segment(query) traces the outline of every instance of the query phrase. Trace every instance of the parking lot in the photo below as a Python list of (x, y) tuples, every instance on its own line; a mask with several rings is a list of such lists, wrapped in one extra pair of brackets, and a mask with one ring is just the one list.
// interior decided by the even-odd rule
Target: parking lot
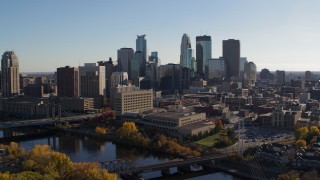
[(246, 125), (242, 128), (238, 129), (238, 125), (236, 123), (234, 128), (237, 135), (240, 133), (240, 144), (243, 144), (243, 148), (251, 147), (256, 146), (263, 143), (272, 143), (279, 142), (277, 143), (286, 142), (290, 142), (294, 140), (294, 135), (293, 131), (291, 131), (283, 129), (272, 128), (268, 128), (257, 126), (250, 126)]

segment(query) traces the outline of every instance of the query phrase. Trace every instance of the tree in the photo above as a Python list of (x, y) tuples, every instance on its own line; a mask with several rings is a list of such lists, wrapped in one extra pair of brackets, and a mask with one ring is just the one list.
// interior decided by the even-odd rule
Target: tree
[(296, 141), (295, 145), (296, 149), (299, 149), (301, 147), (306, 147), (306, 141), (302, 139), (300, 139)]
[(303, 139), (308, 135), (309, 131), (307, 127), (302, 127), (298, 129), (295, 131), (295, 134), (296, 140), (301, 139)]
[(19, 144), (14, 142), (12, 142), (8, 145), (0, 145), (0, 146), (1, 149), (5, 149), (8, 154), (8, 157), (11, 158), (16, 158), (25, 154), (24, 148), (23, 150), (20, 146), (19, 148)]
[(316, 135), (320, 135), (320, 132), (318, 127), (316, 126), (311, 126), (310, 129), (310, 133), (315, 133)]
[(97, 126), (95, 130), (95, 133), (99, 135), (103, 135), (107, 134), (107, 128), (103, 127), (101, 127)]
[(217, 120), (215, 123), (215, 130), (216, 132), (220, 132), (223, 128), (223, 124), (221, 120)]

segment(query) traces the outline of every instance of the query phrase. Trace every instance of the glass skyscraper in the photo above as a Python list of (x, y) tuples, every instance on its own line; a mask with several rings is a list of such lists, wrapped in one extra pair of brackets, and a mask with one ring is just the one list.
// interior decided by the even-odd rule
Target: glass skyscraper
[(223, 40), (223, 57), (225, 60), (227, 72), (227, 77), (228, 79), (233, 78), (239, 78), (240, 72), (240, 42), (239, 40), (229, 39), (227, 40)]
[(211, 36), (207, 36), (206, 35), (202, 36), (197, 36), (196, 39), (196, 53), (197, 71), (198, 75), (199, 75), (202, 77), (204, 77), (204, 75), (208, 59), (211, 59), (212, 55), (212, 47)]
[(181, 45), (180, 63), (180, 64), (182, 67), (186, 67), (190, 69), (194, 69), (194, 63), (192, 57), (193, 59), (193, 49), (191, 49), (191, 44), (190, 37), (186, 34), (184, 34), (182, 38)]

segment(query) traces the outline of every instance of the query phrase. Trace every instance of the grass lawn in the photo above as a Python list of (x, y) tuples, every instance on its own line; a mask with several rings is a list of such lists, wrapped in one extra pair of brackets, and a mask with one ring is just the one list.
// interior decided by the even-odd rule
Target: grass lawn
[(222, 138), (223, 136), (227, 136), (226, 131), (223, 130), (219, 133), (215, 134), (211, 136), (209, 136), (196, 142), (198, 144), (206, 146), (211, 147), (216, 143), (218, 139)]

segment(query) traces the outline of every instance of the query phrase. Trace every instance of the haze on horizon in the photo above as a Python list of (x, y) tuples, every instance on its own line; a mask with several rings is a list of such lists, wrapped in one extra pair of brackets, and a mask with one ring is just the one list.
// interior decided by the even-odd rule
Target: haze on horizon
[(19, 58), (21, 72), (36, 72), (55, 71), (57, 67), (82, 65), (86, 62), (94, 62), (106, 60), (111, 56), (115, 61), (117, 57), (117, 50), (123, 47), (130, 47), (135, 49), (135, 40), (137, 34), (146, 34), (148, 51), (158, 51), (162, 64), (173, 63), (179, 63), (181, 36), (185, 33), (189, 34), (193, 49), (195, 49), (195, 36), (206, 34), (212, 36), (213, 58), (222, 57), (222, 40), (229, 39), (239, 39), (241, 43), (241, 56), (256, 63), (258, 69), (267, 68), (271, 70), (302, 71), (308, 70), (319, 71), (320, 50), (320, 24), (318, 19), (320, 15), (319, 7), (320, 1), (314, 0), (307, 1), (291, 0), (276, 1), (278, 0), (263, 1), (245, 0), (241, 1), (233, 0), (228, 1), (208, 0), (190, 1), (192, 0), (158, 1), (139, 0), (114, 1), (58, 0), (54, 1), (46, 0), (39, 1), (35, 0), (25, 1), (11, 0), (0, 2), (0, 50), (1, 56), (5, 50), (15, 50)]

